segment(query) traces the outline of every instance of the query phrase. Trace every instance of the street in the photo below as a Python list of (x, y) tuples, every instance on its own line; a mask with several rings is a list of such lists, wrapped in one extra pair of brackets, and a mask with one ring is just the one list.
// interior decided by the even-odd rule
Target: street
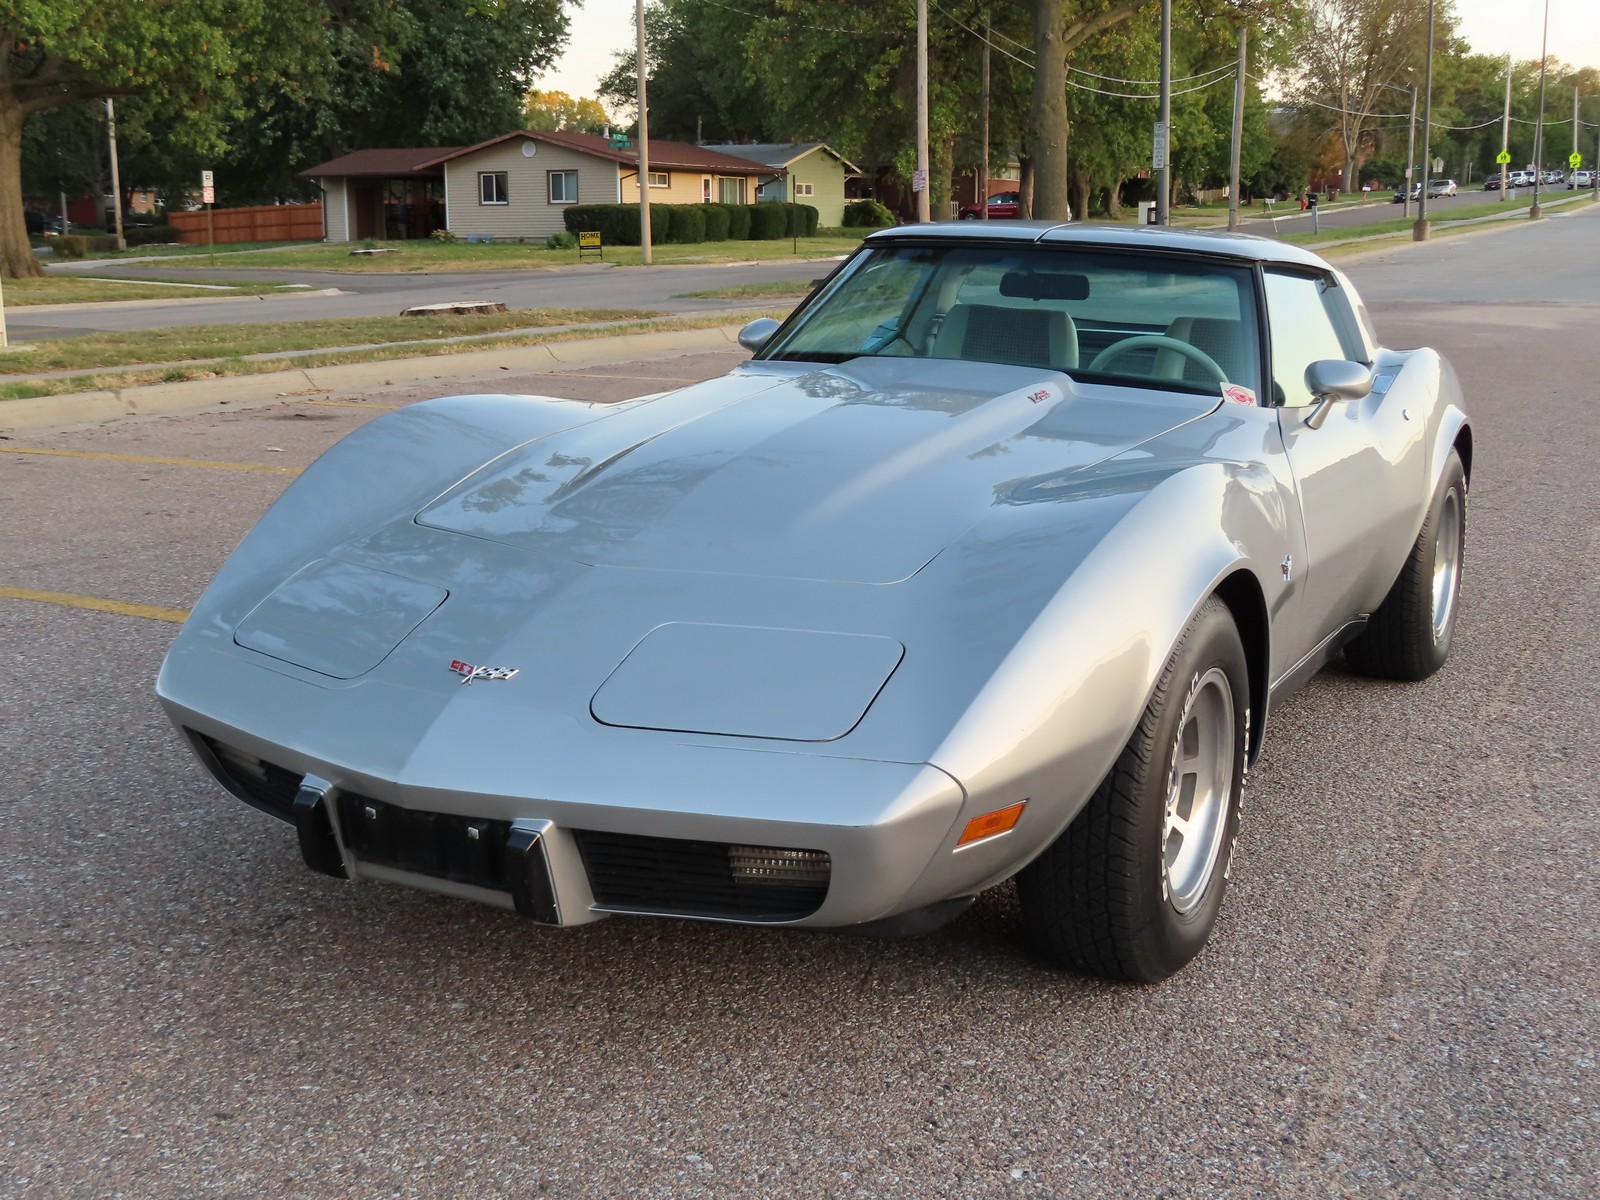
[[(0, 923), (0, 1192), (7, 1196), (1092, 1197), (1592, 1197), (1600, 1193), (1600, 924), (1589, 905), (1600, 900), (1600, 519), (1596, 369), (1588, 354), (1600, 323), (1600, 207), (1343, 261), (1388, 346), (1436, 345), (1460, 374), (1476, 430), (1466, 562), (1454, 656), (1422, 684), (1375, 683), (1333, 665), (1270, 718), (1216, 939), (1188, 969), (1158, 987), (1111, 986), (1053, 972), (1026, 958), (1009, 883), (936, 934), (896, 941), (630, 918), (550, 931), (496, 910), (397, 887), (340, 883), (305, 869), (291, 828), (253, 812), (212, 785), (156, 706), (151, 685), (183, 612), (294, 472), (363, 420), (427, 395), (414, 385), (0, 440)], [(589, 303), (620, 278), (643, 307), (745, 278), (732, 267), (562, 273), (560, 295), (528, 299), (557, 276), (471, 275), (470, 295), (519, 305)], [(612, 401), (720, 374), (744, 356), (725, 351), (499, 379), (498, 388)], [(310, 317), (318, 300), (151, 309), (172, 321)], [(370, 312), (398, 312), (414, 277), (338, 277)], [(809, 280), (831, 264), (752, 268)]]

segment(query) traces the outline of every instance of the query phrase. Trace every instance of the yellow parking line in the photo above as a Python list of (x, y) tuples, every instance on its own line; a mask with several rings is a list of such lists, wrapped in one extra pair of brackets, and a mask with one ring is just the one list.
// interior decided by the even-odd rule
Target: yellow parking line
[(350, 402), (327, 400), (307, 400), (302, 403), (322, 406), (343, 407), (374, 410), (392, 411), (404, 406), (379, 404), (360, 402)]
[(18, 599), (182, 624), (188, 617), (187, 610), (119, 601), (88, 596), (11, 587), (0, 585), (0, 598)]
[(167, 457), (145, 456), (112, 453), (10, 446), (0, 446), (0, 451), (18, 454), (80, 458), (133, 463), (166, 465), (291, 475), (299, 475), (301, 469), (260, 464), (252, 464)]

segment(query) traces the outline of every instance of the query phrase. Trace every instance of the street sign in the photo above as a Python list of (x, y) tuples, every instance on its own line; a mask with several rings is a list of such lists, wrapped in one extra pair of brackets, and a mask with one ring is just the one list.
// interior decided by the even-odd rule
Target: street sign
[(926, 191), (928, 185), (927, 172), (922, 170), (914, 170), (912, 178), (912, 189), (914, 193)]
[(1167, 170), (1167, 128), (1164, 122), (1155, 122), (1153, 126), (1153, 139), (1152, 166), (1154, 170)]
[(211, 205), (215, 203), (215, 195), (214, 188), (210, 186), (206, 186), (202, 188), (202, 203), (206, 205)]
[(1433, 160), (1432, 171), (1435, 173), (1441, 172), (1444, 167), (1444, 161), (1442, 157), (1437, 157)]
[(1502, 166), (1511, 162), (1511, 156), (1508, 150), (1502, 150), (1497, 156), (1495, 161)]
[(1569, 167), (1576, 169), (1582, 166), (1582, 155), (1578, 152), (1574, 151), (1569, 157), (1568, 161)]
[(214, 180), (213, 171), (204, 169), (201, 173), (201, 186), (205, 189), (210, 189), (214, 187)]
[(631, 148), (632, 144), (631, 140), (626, 134), (613, 134), (610, 139), (609, 143), (610, 149), (619, 150)]

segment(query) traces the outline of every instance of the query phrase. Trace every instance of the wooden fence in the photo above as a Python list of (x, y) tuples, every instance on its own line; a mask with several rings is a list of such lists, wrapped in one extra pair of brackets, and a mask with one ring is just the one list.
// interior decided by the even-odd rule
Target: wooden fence
[[(318, 201), (299, 205), (275, 205), (214, 209), (211, 214), (215, 242), (219, 244), (308, 240), (320, 241), (323, 237), (322, 204)], [(207, 214), (203, 211), (168, 213), (168, 222), (181, 231), (181, 244), (207, 244)]]

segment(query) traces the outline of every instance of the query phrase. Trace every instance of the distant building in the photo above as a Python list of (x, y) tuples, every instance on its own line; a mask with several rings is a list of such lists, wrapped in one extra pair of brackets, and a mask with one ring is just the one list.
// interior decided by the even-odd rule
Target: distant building
[[(516, 131), (473, 146), (360, 150), (300, 172), (323, 187), (326, 241), (425, 237), (440, 228), (462, 237), (480, 235), (503, 239), (542, 239), (564, 229), (563, 211), (573, 203), (636, 203), (639, 198), (639, 157), (637, 148), (615, 149), (604, 136), (563, 131)], [(764, 169), (754, 162), (704, 147), (652, 139), (649, 145), (649, 186), (652, 203), (752, 203)]]
[(760, 163), (768, 169), (758, 188), (758, 199), (762, 201), (788, 201), (810, 205), (818, 210), (820, 226), (837, 227), (842, 224), (845, 201), (845, 180), (860, 176), (858, 169), (824, 142), (772, 144), (766, 143), (709, 145), (706, 149)]

